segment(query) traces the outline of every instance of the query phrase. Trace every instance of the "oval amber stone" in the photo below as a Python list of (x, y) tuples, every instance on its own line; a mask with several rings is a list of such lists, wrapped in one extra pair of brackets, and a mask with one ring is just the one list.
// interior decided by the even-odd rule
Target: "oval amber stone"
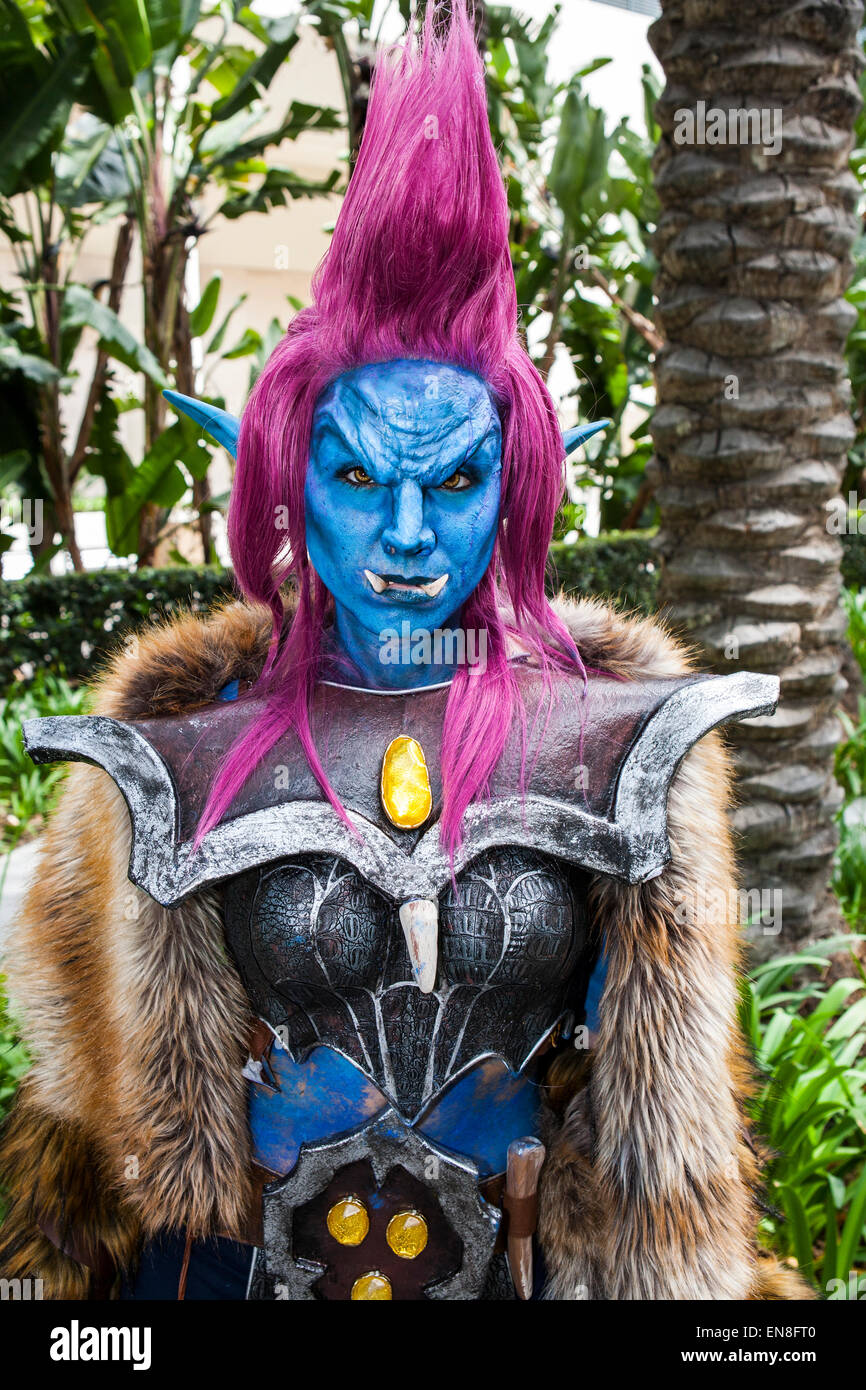
[(410, 1210), (396, 1214), (387, 1225), (386, 1238), (389, 1246), (401, 1258), (414, 1259), (425, 1249), (428, 1239), (427, 1223), (421, 1214), (415, 1211)]
[(361, 1201), (353, 1196), (342, 1199), (331, 1207), (327, 1216), (327, 1227), (329, 1232), (341, 1245), (356, 1246), (361, 1244), (369, 1232), (369, 1219), (366, 1209)]
[(417, 740), (407, 736), (400, 736), (391, 741), (384, 755), (381, 774), (381, 798), (384, 809), (390, 821), (399, 828), (413, 829), (422, 826), (432, 811), (432, 794), (428, 772), (423, 750)]
[(351, 1301), (392, 1300), (392, 1291), (390, 1282), (387, 1277), (375, 1271), (373, 1271), (358, 1278), (353, 1285), (350, 1296)]

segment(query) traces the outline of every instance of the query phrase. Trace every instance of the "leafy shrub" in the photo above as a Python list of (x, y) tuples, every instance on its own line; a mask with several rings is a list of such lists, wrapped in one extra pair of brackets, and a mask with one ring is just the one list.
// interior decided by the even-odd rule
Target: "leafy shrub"
[[(0, 842), (7, 848), (13, 847), (23, 835), (37, 832), (55, 801), (66, 770), (66, 764), (35, 765), (24, 751), (20, 724), (23, 720), (35, 717), (86, 713), (88, 693), (85, 687), (74, 688), (65, 680), (41, 669), (28, 687), (16, 687), (11, 697), (0, 699)], [(5, 875), (4, 868), (0, 889)]]
[(560, 587), (568, 593), (600, 595), (611, 599), (626, 608), (635, 608), (649, 613), (656, 607), (660, 574), (659, 561), (652, 547), (653, 532), (648, 531), (629, 533), (611, 533), (598, 538), (585, 537), (571, 544), (555, 540), (550, 550), (548, 569), (548, 588), (555, 593)]
[(92, 680), (100, 663), (126, 633), (146, 622), (188, 607), (194, 611), (205, 610), (234, 591), (231, 573), (218, 567), (181, 567), (141, 571), (107, 570), (61, 576), (37, 575), (17, 581), (0, 581), (0, 690), (23, 674), (27, 679), (42, 667), (62, 672), (71, 680)]
[[(759, 1080), (749, 1106), (752, 1123), (773, 1152), (765, 1178), (771, 1209), (761, 1224), (767, 1241), (782, 1257), (795, 1257), (801, 1272), (833, 1299), (857, 1297), (857, 1277), (866, 1275), (866, 1066), (863, 1055), (866, 1018), (866, 974), (852, 953), (853, 976), (827, 983), (815, 978), (815, 971), (828, 968), (830, 951), (851, 947), (851, 936), (821, 943), (828, 956), (816, 952), (777, 958), (756, 968), (742, 986), (741, 1022), (754, 1054)], [(797, 983), (807, 973), (807, 983)]]
[(5, 977), (0, 974), (0, 1122), (5, 1117), (11, 1105), (18, 1083), (28, 1068), (29, 1060), (23, 1044), (18, 1037), (16, 1029), (8, 1013), (4, 985)]

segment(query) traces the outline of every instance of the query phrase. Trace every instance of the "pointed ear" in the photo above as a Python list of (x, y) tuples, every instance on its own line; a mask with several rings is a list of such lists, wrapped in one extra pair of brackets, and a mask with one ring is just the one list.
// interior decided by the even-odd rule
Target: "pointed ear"
[(236, 459), (240, 421), (235, 417), (219, 407), (199, 401), (172, 390), (164, 390), (163, 394), (176, 411), (188, 415), (219, 443)]
[(603, 420), (579, 426), (565, 432), (563, 436), (566, 456), (572, 453), (590, 438), (599, 432), (608, 428), (613, 422), (607, 418)]

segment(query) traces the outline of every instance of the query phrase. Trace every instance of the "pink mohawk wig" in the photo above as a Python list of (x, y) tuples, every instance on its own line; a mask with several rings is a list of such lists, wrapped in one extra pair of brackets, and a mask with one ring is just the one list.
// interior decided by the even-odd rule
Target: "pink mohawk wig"
[[(489, 570), (461, 613), (464, 628), (487, 629), (487, 668), (480, 674), (459, 667), (449, 694), (442, 736), (442, 842), (454, 855), (467, 805), (485, 794), (516, 714), (525, 730), (525, 717), (507, 652), (506, 605), (512, 608), (515, 629), (548, 674), (554, 666), (584, 671), (574, 644), (544, 598), (544, 573), (555, 513), (562, 495), (564, 448), (552, 400), (519, 339), (506, 196), (488, 123), (483, 69), (466, 0), (429, 4), (418, 34), (384, 55), (377, 65), (360, 154), (326, 255), (313, 280), (313, 305), (297, 315), (260, 376), (243, 415), (228, 531), (236, 578), (247, 600), (266, 605), (273, 614), (273, 637), (266, 666), (252, 693), (268, 696), (264, 714), (229, 752), (214, 783), (197, 831), (197, 842), (223, 817), (249, 775), (286, 731), (294, 728), (322, 790), (343, 820), (349, 821), (328, 782), (313, 741), (309, 713), (331, 599), (307, 560), (303, 498), (314, 410), (320, 394), (335, 377), (357, 366), (403, 357), (464, 366), (487, 381), (503, 425), (502, 508), (497, 544)], [(290, 577), (298, 589), (298, 607), (286, 628), (280, 589)], [(286, 528), (276, 529), (279, 514), (288, 517)]]

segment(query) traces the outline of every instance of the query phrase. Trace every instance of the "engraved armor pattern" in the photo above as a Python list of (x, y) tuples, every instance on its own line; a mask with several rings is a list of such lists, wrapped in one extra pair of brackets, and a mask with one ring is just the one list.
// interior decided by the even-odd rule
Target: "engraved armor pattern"
[(347, 862), (329, 855), (301, 855), (232, 879), (225, 888), (226, 937), (254, 1006), (276, 1028), (281, 1026), (294, 1059), (300, 1060), (319, 1043), (344, 1053), (370, 1076), (406, 1117), (413, 1119), (448, 1080), (485, 1055), (498, 1054), (517, 1071), (569, 1006), (577, 969), (588, 943), (584, 876), (533, 850), (510, 847), (485, 852), (473, 861), (440, 897), (440, 964), (434, 993), (423, 995), (414, 983), (398, 914), (399, 904), (379, 893)]

